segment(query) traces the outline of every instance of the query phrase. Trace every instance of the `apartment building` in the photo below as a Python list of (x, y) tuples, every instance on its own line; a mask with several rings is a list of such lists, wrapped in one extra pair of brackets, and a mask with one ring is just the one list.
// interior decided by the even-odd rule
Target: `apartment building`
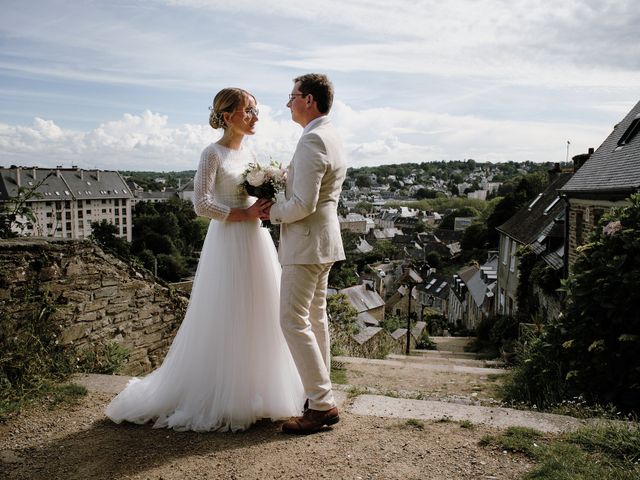
[(132, 205), (133, 195), (122, 176), (117, 171), (85, 170), (77, 167), (67, 168), (58, 167), (53, 169), (45, 168), (12, 166), (8, 168), (0, 166), (0, 203), (15, 203), (22, 190), (22, 196), (27, 196), (27, 204), (33, 212), (35, 220), (22, 231), (17, 231), (20, 235), (81, 239), (88, 237), (92, 233), (91, 222), (106, 220), (117, 227), (118, 236), (131, 242), (132, 234)]

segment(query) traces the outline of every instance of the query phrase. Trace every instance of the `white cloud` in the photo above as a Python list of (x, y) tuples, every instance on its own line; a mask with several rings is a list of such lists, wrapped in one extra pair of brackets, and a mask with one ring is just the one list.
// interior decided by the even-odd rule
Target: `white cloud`
[[(356, 110), (338, 100), (332, 113), (334, 122), (344, 140), (347, 159), (350, 166), (473, 158), (479, 161), (564, 161), (566, 140), (571, 139), (573, 153), (581, 153), (591, 146), (597, 147), (609, 132), (598, 128), (579, 125), (551, 123), (491, 121), (470, 116), (441, 115), (386, 108), (382, 109)], [(106, 122), (92, 130), (83, 132), (62, 129), (52, 121), (36, 118), (31, 126), (15, 126), (0, 123), (0, 161), (6, 164), (50, 166), (61, 164), (124, 170), (173, 170), (196, 169), (201, 150), (220, 135), (205, 125), (170, 125), (168, 116), (146, 111), (139, 115), (126, 113), (120, 119)], [(261, 116), (255, 136), (248, 138), (247, 146), (257, 153), (259, 160), (272, 158), (288, 165), (302, 129), (290, 120), (288, 111), (271, 109), (268, 105), (261, 105)]]

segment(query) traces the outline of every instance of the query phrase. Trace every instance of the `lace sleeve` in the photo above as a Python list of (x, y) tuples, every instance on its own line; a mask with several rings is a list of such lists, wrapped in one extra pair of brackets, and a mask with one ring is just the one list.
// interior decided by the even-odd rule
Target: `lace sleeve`
[(213, 195), (214, 188), (217, 169), (219, 164), (219, 159), (216, 153), (213, 149), (207, 148), (202, 153), (199, 165), (194, 181), (194, 209), (197, 215), (221, 221), (225, 221), (231, 211), (230, 207), (216, 202)]

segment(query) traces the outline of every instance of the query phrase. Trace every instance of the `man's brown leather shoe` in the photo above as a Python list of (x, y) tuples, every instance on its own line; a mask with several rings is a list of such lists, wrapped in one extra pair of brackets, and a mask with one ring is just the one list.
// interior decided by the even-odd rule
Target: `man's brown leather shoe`
[(308, 408), (301, 417), (296, 417), (285, 422), (282, 426), (282, 430), (286, 433), (306, 435), (317, 432), (325, 426), (336, 424), (339, 420), (338, 410), (336, 406), (327, 411), (319, 411)]

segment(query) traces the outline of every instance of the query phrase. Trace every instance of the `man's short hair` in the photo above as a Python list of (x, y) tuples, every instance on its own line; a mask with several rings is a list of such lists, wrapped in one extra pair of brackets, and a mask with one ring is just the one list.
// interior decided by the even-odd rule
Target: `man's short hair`
[(325, 74), (310, 73), (295, 78), (293, 83), (300, 82), (300, 92), (306, 95), (311, 94), (316, 102), (320, 113), (325, 114), (329, 113), (333, 102), (333, 85)]

